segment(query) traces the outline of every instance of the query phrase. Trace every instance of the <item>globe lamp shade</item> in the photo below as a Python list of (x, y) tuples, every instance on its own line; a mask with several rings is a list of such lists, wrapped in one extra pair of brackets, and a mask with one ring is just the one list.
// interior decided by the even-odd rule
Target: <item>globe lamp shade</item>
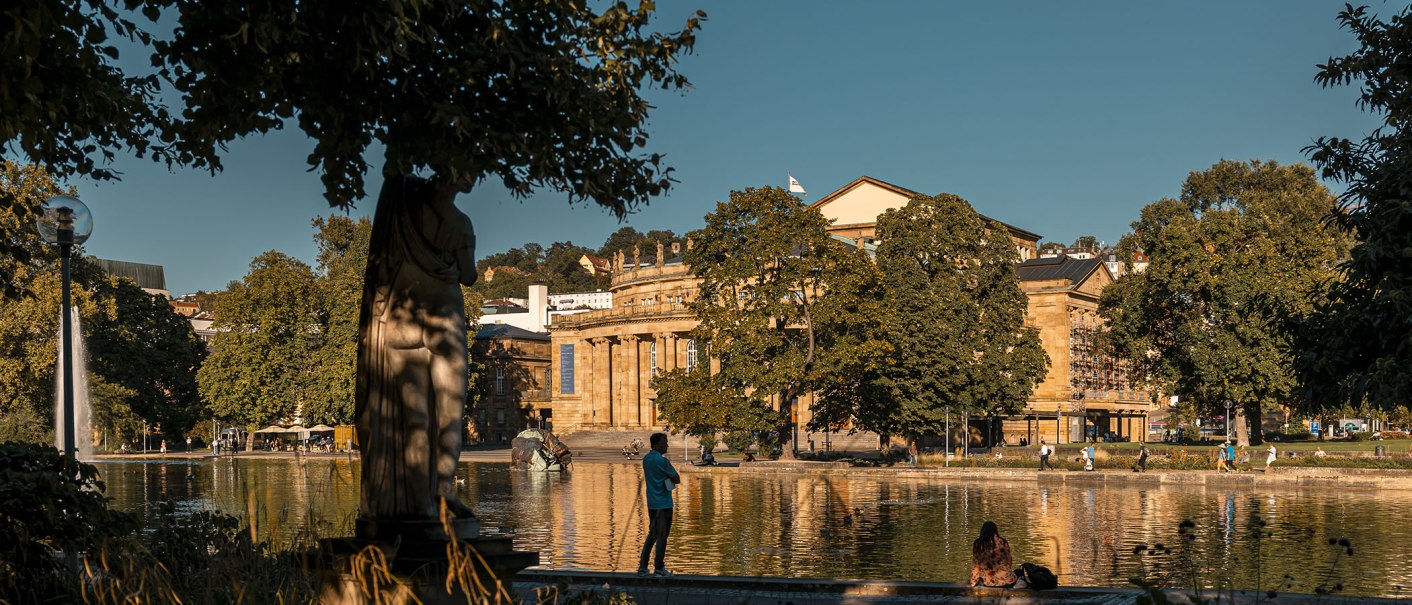
[[(48, 199), (42, 206), (40, 215), (36, 219), (36, 226), (42, 238), (49, 244), (82, 244), (91, 236), (93, 225), (92, 216), (87, 206), (75, 197), (67, 195), (59, 195)], [(60, 233), (66, 229), (72, 232), (72, 239), (66, 242)]]

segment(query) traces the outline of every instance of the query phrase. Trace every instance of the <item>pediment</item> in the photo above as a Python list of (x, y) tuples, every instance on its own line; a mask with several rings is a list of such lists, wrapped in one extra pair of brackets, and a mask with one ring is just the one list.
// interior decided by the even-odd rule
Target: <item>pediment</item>
[(864, 176), (827, 195), (811, 205), (835, 226), (873, 224), (877, 222), (877, 217), (888, 210), (905, 206), (910, 198), (920, 194), (870, 177)]

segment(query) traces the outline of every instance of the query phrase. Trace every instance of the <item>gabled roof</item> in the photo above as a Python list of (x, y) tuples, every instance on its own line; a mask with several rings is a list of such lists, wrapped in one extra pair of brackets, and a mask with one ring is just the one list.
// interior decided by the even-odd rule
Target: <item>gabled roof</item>
[(1071, 286), (1081, 283), (1093, 273), (1104, 266), (1101, 258), (1077, 259), (1064, 255), (1026, 260), (1015, 267), (1021, 282), (1030, 281), (1043, 281), (1061, 279), (1067, 280)]
[[(822, 197), (810, 205), (811, 208), (821, 208), (846, 194), (865, 185), (875, 186), (908, 198), (924, 194), (865, 175), (858, 178), (837, 190)], [(1037, 241), (1042, 237), (1038, 234), (981, 214), (982, 219), (999, 223), (1016, 235), (1026, 239)]]
[(486, 340), (500, 338), (506, 338), (522, 340), (551, 341), (551, 337), (547, 334), (534, 332), (517, 327), (504, 324), (487, 324), (479, 327), (475, 335), (476, 340)]

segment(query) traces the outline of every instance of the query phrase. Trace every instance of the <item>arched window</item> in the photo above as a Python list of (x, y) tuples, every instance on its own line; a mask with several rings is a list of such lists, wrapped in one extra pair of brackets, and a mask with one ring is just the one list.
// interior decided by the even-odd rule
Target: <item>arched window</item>
[(693, 339), (689, 339), (687, 345), (687, 367), (688, 371), (692, 371), (697, 367), (698, 357), (697, 342)]

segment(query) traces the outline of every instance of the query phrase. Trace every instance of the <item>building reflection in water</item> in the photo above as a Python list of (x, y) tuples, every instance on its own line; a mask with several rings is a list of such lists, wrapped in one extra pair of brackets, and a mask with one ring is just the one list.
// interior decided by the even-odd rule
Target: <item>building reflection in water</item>
[[(1328, 570), (1336, 553), (1326, 539), (1348, 537), (1358, 554), (1342, 563), (1345, 594), (1395, 595), (1412, 579), (1412, 561), (1406, 556), (1412, 525), (1401, 521), (1412, 502), (1412, 492), (1314, 488), (1269, 490), (1169, 486), (1039, 485), (1033, 482), (976, 482), (900, 479), (878, 474), (702, 473), (687, 469), (678, 491), (667, 564), (678, 573), (921, 580), (963, 582), (969, 577), (970, 546), (984, 520), (995, 520), (1011, 543), (1016, 563), (1033, 562), (1052, 568), (1066, 585), (1126, 586), (1130, 577), (1171, 572), (1184, 543), (1204, 583), (1255, 588), (1257, 559), (1264, 589), (1278, 589), (1285, 573), (1296, 577), (1292, 590), (1308, 592), (1329, 578), (1311, 576), (1310, 569)], [(633, 571), (646, 528), (639, 464), (578, 464), (570, 474), (511, 471), (507, 464), (467, 463), (459, 469), (461, 498), (474, 504), (485, 532), (514, 534), (517, 548), (538, 550), (545, 568)], [(119, 508), (150, 515), (153, 503), (167, 498), (186, 510), (220, 510), (256, 519), (259, 534), (288, 543), (315, 536), (349, 535), (357, 506), (357, 462), (347, 459), (248, 459), (236, 457), (192, 462), (99, 462), (111, 496)], [(1163, 543), (1174, 550), (1168, 557), (1133, 553), (1136, 546)], [(1185, 518), (1195, 522), (1195, 541), (1180, 540), (1177, 527)]]

